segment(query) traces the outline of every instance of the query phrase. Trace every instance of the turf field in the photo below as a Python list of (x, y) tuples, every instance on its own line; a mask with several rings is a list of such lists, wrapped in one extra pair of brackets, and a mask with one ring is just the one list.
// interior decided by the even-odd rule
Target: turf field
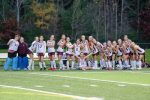
[(27, 71), (7, 71), (9, 72), (0, 71), (0, 100), (54, 100), (150, 100), (150, 69), (145, 69), (141, 71), (54, 71), (56, 72), (48, 71), (44, 72), (36, 71), (31, 72)]

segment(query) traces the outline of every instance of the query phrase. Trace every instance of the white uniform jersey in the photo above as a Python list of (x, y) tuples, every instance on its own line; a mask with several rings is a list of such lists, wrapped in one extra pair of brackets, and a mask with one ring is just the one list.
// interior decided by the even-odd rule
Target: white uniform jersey
[(81, 59), (80, 57), (79, 62), (79, 66), (80, 68), (85, 67), (87, 67), (87, 64), (85, 59)]
[(64, 52), (64, 51), (63, 47), (65, 43), (64, 42), (63, 40), (60, 40), (58, 44), (59, 46), (57, 50), (57, 52)]
[(110, 50), (106, 47), (103, 48), (105, 56), (110, 57), (108, 56), (112, 56), (112, 50)]
[(128, 54), (130, 53), (130, 47), (127, 47), (125, 51), (127, 55)]
[(121, 47), (119, 46), (117, 54), (118, 56), (122, 56), (123, 54), (123, 47)]
[(84, 41), (82, 41), (83, 47), (84, 45), (82, 52), (85, 53), (89, 53), (88, 41), (86, 40)]
[(74, 52), (76, 56), (79, 56), (81, 52), (80, 48), (80, 44), (78, 45), (79, 44), (74, 44)]
[(7, 50), (12, 51), (17, 51), (18, 50), (19, 42), (14, 39), (12, 39), (10, 44), (9, 45), (9, 49)]
[(55, 51), (55, 47), (54, 49), (55, 43), (55, 41), (52, 41), (48, 40), (47, 43), (48, 49), (48, 53), (56, 52)]
[(72, 48), (68, 48), (69, 47), (73, 46), (71, 42), (69, 42), (68, 44), (67, 42), (67, 47), (68, 45), (67, 49), (66, 53), (69, 54), (73, 54), (73, 52)]
[(38, 43), (39, 42), (35, 41), (33, 42), (32, 42), (31, 46), (29, 48), (30, 51), (33, 52), (36, 50), (37, 53), (37, 47)]
[(37, 47), (37, 53), (46, 53), (46, 42), (44, 41), (40, 42), (42, 41), (38, 42)]
[(99, 42), (97, 42), (96, 47), (97, 45), (98, 52), (102, 52), (103, 45)]
[(97, 54), (98, 53), (98, 49), (96, 45), (93, 45), (93, 51), (92, 49), (93, 54)]

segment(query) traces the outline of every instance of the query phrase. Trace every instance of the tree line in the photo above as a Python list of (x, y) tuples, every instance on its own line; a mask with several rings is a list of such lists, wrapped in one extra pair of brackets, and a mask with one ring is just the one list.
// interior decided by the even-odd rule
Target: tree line
[(96, 39), (100, 41), (113, 40), (120, 38), (125, 34), (126, 34), (135, 41), (140, 42), (149, 42), (150, 32), (150, 0), (0, 0), (0, 43), (5, 43), (17, 33), (23, 35), (29, 43), (33, 41), (33, 37), (39, 35), (44, 35), (47, 40), (51, 34), (55, 34), (57, 40), (61, 34), (65, 34), (71, 37), (73, 41), (74, 41), (83, 34), (88, 36), (93, 35)]

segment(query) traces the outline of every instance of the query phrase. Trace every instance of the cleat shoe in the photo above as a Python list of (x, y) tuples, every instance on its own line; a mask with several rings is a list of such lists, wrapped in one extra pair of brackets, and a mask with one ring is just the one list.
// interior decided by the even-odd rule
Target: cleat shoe
[(42, 68), (40, 68), (40, 71), (42, 71)]
[(46, 70), (46, 67), (44, 67), (44, 70)]

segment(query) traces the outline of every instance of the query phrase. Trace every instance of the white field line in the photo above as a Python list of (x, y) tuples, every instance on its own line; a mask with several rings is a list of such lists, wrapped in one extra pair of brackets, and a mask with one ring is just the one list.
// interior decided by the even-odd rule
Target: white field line
[(124, 84), (132, 85), (145, 86), (150, 86), (150, 84), (144, 84), (138, 83), (124, 82), (119, 81), (107, 80), (95, 79), (91, 78), (87, 78), (75, 77), (68, 76), (58, 75), (44, 74), (38, 74), (36, 75), (46, 76), (50, 76), (59, 77), (71, 79), (75, 79), (86, 80), (96, 81), (103, 82), (111, 83)]
[[(72, 73), (85, 73), (85, 74), (89, 74), (89, 73), (99, 73), (99, 74), (103, 74), (103, 73), (116, 73), (116, 72), (120, 73), (120, 72), (125, 72), (125, 73), (133, 73), (133, 74), (139, 74), (140, 73), (140, 74), (150, 74), (150, 71), (147, 71), (147, 73), (142, 71), (109, 71), (109, 72), (106, 71), (106, 72), (102, 72), (102, 71), (96, 71), (96, 72), (84, 72), (84, 71), (83, 72), (65, 72), (65, 73), (71, 73), (72, 74)], [(37, 72), (33, 72), (28, 74), (38, 74)], [(63, 72), (62, 73), (63, 73)], [(149, 72), (149, 73), (148, 73)]]
[[(42, 93), (56, 95), (56, 96), (59, 95), (60, 96), (72, 98), (76, 100), (96, 100), (94, 99), (92, 98), (94, 97), (84, 97), (72, 95), (65, 94), (52, 92), (45, 91), (39, 90), (28, 88), (19, 87), (15, 86), (1, 85), (0, 86), (1, 87), (8, 88), (12, 88), (17, 89), (29, 91)], [(97, 100), (104, 100), (100, 98), (99, 98)]]

